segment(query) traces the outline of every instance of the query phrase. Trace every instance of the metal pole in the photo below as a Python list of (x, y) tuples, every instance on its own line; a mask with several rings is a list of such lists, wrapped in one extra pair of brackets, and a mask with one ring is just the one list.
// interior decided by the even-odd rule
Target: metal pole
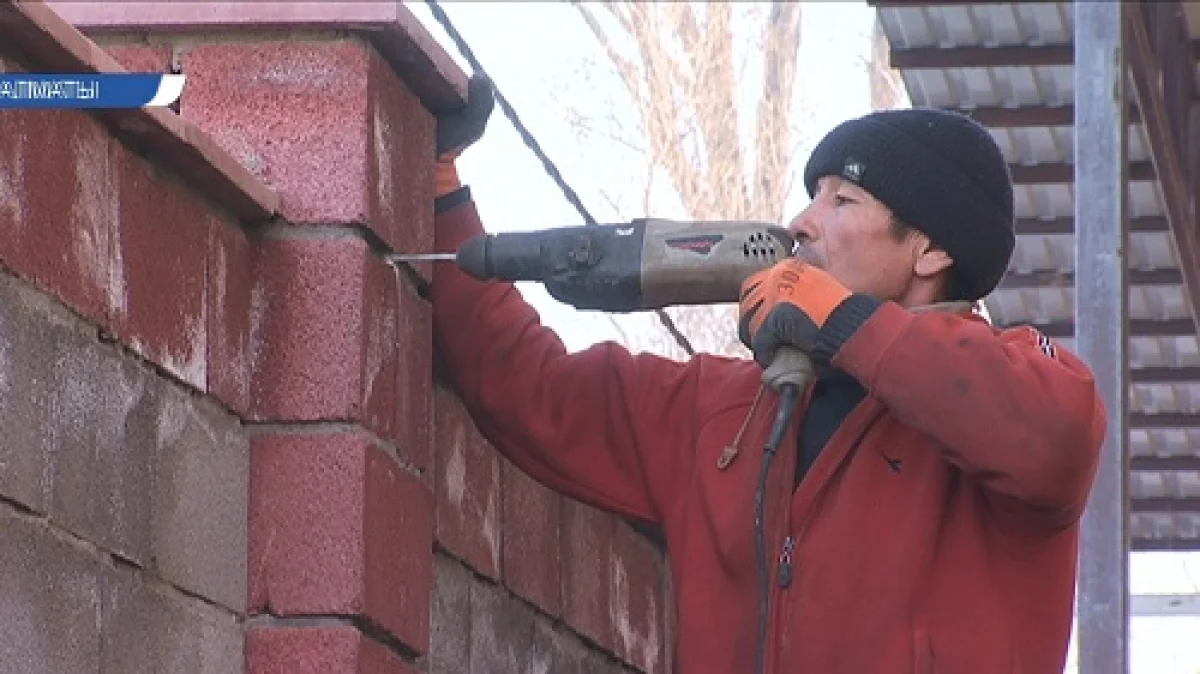
[(1124, 3), (1074, 0), (1075, 177), (1075, 341), (1076, 350), (1092, 369), (1109, 415), (1098, 473), (1081, 525), (1080, 566), (1077, 600), (1079, 671), (1088, 674), (1127, 674), (1129, 665), (1128, 492), (1127, 456), (1128, 452), (1127, 284), (1126, 173), (1126, 78), (1124, 24)]

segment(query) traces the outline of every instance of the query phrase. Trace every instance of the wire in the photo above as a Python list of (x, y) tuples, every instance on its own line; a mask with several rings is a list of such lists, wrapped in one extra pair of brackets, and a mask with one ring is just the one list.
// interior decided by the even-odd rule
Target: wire
[[(597, 221), (586, 208), (575, 191), (566, 181), (557, 167), (544, 151), (536, 139), (519, 117), (515, 110), (496, 86), (495, 80), (490, 78), (463, 37), (455, 28), (449, 18), (436, 0), (425, 0), (434, 17), (446, 32), (475, 73), (488, 77), (491, 81), (496, 100), (505, 115), (513, 125), (524, 142), (540, 160), (545, 170), (588, 225), (596, 225)], [(660, 321), (687, 355), (694, 356), (695, 351), (687, 337), (682, 333), (668, 314), (662, 309), (654, 309)]]

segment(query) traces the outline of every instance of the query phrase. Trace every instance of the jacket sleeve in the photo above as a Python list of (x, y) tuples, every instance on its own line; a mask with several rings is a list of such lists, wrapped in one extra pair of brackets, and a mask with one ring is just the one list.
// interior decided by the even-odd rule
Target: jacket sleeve
[(933, 437), (943, 449), (946, 460), (978, 478), (997, 503), (1015, 505), (1056, 529), (1080, 517), (1092, 484), (1107, 423), (1106, 413), (1089, 368), (1079, 359), (1030, 327), (998, 331), (980, 319), (939, 312), (911, 312), (893, 303), (883, 303), (863, 321), (835, 355), (834, 364), (859, 379), (900, 421)]
[[(703, 365), (697, 361), (686, 364), (651, 355), (634, 355), (615, 343), (605, 343), (568, 355), (559, 337), (544, 325), (511, 283), (479, 282), (449, 264), (435, 266), (431, 287), (435, 345), (448, 377), (483, 436), (522, 470), (546, 486), (602, 509), (653, 522), (660, 522), (689, 475), (696, 431), (695, 417)], [(435, 219), (436, 250), (456, 250), (463, 241), (483, 231), (476, 208), (464, 188), (447, 196)]]

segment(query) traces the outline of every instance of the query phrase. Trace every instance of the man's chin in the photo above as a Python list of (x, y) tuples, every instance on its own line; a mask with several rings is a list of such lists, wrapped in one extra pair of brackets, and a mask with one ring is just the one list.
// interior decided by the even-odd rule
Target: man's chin
[(804, 246), (798, 246), (795, 251), (794, 256), (801, 261), (824, 271), (826, 268), (825, 262), (818, 253), (812, 248)]

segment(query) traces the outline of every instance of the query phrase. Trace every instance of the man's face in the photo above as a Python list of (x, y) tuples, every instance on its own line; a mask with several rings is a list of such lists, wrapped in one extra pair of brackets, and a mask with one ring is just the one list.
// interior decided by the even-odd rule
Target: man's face
[(920, 233), (898, 238), (891, 225), (892, 215), (889, 209), (862, 188), (837, 176), (829, 176), (821, 179), (811, 203), (787, 227), (802, 245), (804, 259), (828, 272), (853, 292), (867, 294), (882, 300), (901, 300), (909, 291), (915, 277), (914, 270), (928, 241)]

